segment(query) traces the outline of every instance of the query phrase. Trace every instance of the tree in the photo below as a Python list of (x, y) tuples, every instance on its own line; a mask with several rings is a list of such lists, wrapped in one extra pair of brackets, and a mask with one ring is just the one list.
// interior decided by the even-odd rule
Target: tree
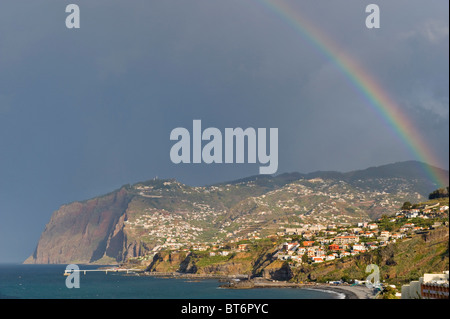
[(388, 286), (384, 288), (381, 294), (381, 299), (398, 299), (395, 294), (396, 294), (397, 290), (389, 286)]
[(305, 252), (302, 256), (302, 262), (304, 263), (308, 263), (309, 260), (307, 252)]
[(401, 208), (403, 210), (409, 210), (413, 207), (412, 206), (411, 202), (407, 201), (406, 201)]
[(447, 188), (440, 188), (436, 190), (429, 194), (429, 198), (430, 200), (433, 199), (449, 197), (449, 187), (445, 187)]
[(350, 278), (347, 274), (343, 274), (341, 278), (342, 283), (343, 282), (347, 282), (348, 283), (350, 282)]

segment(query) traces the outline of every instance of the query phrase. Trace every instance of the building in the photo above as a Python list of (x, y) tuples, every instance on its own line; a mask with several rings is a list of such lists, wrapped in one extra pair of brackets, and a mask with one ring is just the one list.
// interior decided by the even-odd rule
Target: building
[(380, 237), (388, 237), (389, 239), (390, 235), (390, 232), (388, 231), (381, 231), (380, 233)]
[(395, 234), (392, 234), (391, 238), (396, 239), (401, 239), (405, 237), (405, 235), (403, 234), (397, 233), (393, 233)]
[(322, 257), (312, 257), (312, 261), (315, 263), (319, 263), (324, 261)]
[(359, 237), (355, 236), (339, 236), (334, 239), (334, 243), (338, 245), (349, 244), (359, 242)]
[(408, 212), (406, 215), (407, 218), (414, 218), (418, 216), (419, 214), (419, 212)]
[(243, 251), (247, 250), (248, 246), (248, 244), (240, 244), (239, 246), (238, 244), (238, 249), (239, 251)]
[(324, 229), (328, 228), (322, 225), (318, 224), (316, 225), (311, 225), (309, 228), (310, 231), (316, 232), (320, 232), (322, 230), (326, 230)]
[(306, 253), (308, 257), (314, 257), (316, 256), (315, 252), (316, 250), (312, 248), (311, 248), (309, 249), (308, 249)]
[(359, 227), (365, 227), (363, 228), (367, 227), (368, 223), (366, 222), (360, 222), (356, 225)]
[(324, 257), (326, 256), (326, 252), (325, 251), (321, 249), (317, 249), (316, 251), (315, 249), (315, 256), (318, 257)]
[(401, 299), (449, 299), (449, 271), (444, 271), (443, 273), (437, 274), (425, 274), (416, 281), (411, 281), (410, 284), (403, 285), (401, 289)]
[(353, 245), (353, 250), (356, 251), (362, 252), (366, 251), (366, 247), (362, 244), (356, 244), (358, 245)]
[(449, 299), (449, 271), (446, 271), (441, 274), (424, 274), (423, 280), (421, 284), (421, 294), (422, 298), (427, 299)]
[(332, 244), (328, 246), (328, 249), (332, 251), (338, 251), (340, 248), (340, 246), (336, 244)]
[(362, 234), (359, 235), (362, 236), (366, 238), (370, 238), (375, 237), (374, 232), (366, 231), (368, 232), (366, 232)]
[(440, 283), (440, 282), (423, 283), (421, 286), (421, 295), (423, 299), (448, 299), (449, 297), (449, 286), (448, 281)]
[(283, 245), (283, 249), (287, 251), (292, 249), (293, 248), (298, 245), (296, 242), (293, 242), (289, 243), (285, 242)]
[(304, 230), (303, 228), (286, 228), (285, 230), (285, 234), (288, 235), (301, 235)]
[(314, 234), (310, 232), (307, 232), (303, 233), (303, 238), (307, 239), (311, 239), (314, 235)]
[(343, 252), (341, 252), (339, 256), (340, 258), (348, 256), (350, 256), (350, 253), (345, 251)]

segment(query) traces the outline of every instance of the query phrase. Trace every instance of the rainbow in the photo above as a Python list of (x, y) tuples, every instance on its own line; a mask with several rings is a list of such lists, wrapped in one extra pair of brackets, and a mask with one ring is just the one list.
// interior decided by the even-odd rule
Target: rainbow
[(333, 63), (343, 74), (350, 84), (368, 102), (367, 104), (371, 109), (386, 125), (393, 134), (403, 144), (416, 160), (424, 163), (423, 168), (427, 176), (439, 187), (447, 186), (448, 182), (448, 175), (441, 173), (444, 171), (430, 165), (439, 165), (440, 162), (418, 131), (413, 123), (397, 104), (369, 73), (341, 48), (297, 11), (282, 0), (275, 1), (261, 0), (255, 0), (275, 14), (303, 37), (309, 41), (325, 58)]

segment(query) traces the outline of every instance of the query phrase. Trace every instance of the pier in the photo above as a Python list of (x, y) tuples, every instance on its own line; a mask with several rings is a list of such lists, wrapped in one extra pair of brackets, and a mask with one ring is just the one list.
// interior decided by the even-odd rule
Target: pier
[(64, 276), (68, 276), (72, 273), (77, 272), (84, 273), (85, 276), (87, 272), (105, 272), (106, 275), (109, 272), (125, 272), (128, 274), (130, 273), (143, 272), (143, 270), (137, 269), (131, 269), (113, 268), (109, 268), (107, 269), (87, 269), (85, 270), (81, 269), (69, 270), (65, 270), (64, 275)]

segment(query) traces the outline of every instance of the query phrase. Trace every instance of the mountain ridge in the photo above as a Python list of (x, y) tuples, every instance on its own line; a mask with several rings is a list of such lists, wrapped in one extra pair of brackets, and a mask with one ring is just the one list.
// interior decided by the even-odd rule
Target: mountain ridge
[[(347, 172), (333, 171), (323, 171), (319, 170), (308, 173), (294, 172), (286, 172), (274, 176), (268, 175), (254, 175), (235, 180), (210, 184), (207, 186), (223, 185), (223, 184), (253, 181), (257, 179), (267, 180), (268, 179), (276, 179), (295, 180), (303, 178), (306, 179), (310, 179), (320, 177), (325, 177), (353, 179), (359, 178), (363, 176), (372, 176), (376, 174), (386, 176), (388, 172), (397, 172), (396, 177), (404, 177), (411, 173), (412, 168), (423, 172), (426, 166), (444, 176), (447, 176), (446, 183), (447, 185), (449, 182), (448, 177), (449, 171), (438, 167), (414, 160), (407, 161), (404, 161), (380, 165), (378, 166), (373, 166), (363, 169), (352, 170)], [(425, 191), (427, 194), (439, 186), (437, 185), (431, 185), (429, 191)]]
[[(144, 255), (161, 247), (203, 242), (209, 242), (240, 237), (252, 233), (269, 234), (286, 225), (304, 223), (318, 223), (323, 221), (352, 222), (359, 220), (368, 220), (383, 213), (390, 213), (399, 208), (403, 201), (423, 198), (437, 187), (423, 173), (423, 162), (408, 161), (344, 173), (335, 172), (283, 173), (276, 176), (256, 175), (225, 183), (219, 183), (208, 186), (194, 187), (180, 183), (174, 179), (154, 179), (132, 184), (127, 184), (112, 192), (86, 200), (63, 205), (54, 213), (42, 234), (34, 252), (24, 263), (100, 263), (123, 262), (129, 258)], [(448, 171), (442, 170), (446, 175), (448, 181)]]

